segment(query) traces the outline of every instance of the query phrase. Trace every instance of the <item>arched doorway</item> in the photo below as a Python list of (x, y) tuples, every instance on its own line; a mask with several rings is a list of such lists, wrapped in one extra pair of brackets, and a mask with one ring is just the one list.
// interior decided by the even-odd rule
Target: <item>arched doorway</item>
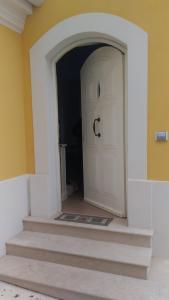
[[(30, 52), (31, 62), (32, 89), (34, 133), (35, 143), (35, 155), (36, 173), (31, 179), (31, 212), (33, 216), (39, 216), (48, 217), (61, 210), (60, 176), (58, 142), (58, 127), (57, 129), (58, 118), (56, 101), (57, 95), (57, 90), (55, 76), (55, 64), (64, 54), (74, 47), (88, 44), (92, 42), (100, 42), (112, 45), (119, 49), (125, 50), (125, 65), (126, 69), (125, 84), (126, 88), (125, 93), (125, 103), (126, 121), (125, 125), (126, 147), (126, 181), (128, 178), (139, 179), (145, 179), (147, 175), (147, 166), (146, 162), (147, 152), (147, 130), (146, 126), (147, 120), (147, 53), (147, 35), (143, 30), (123, 19), (112, 15), (99, 13), (90, 13), (73, 17), (58, 24), (45, 34), (33, 47)], [(127, 210), (131, 209), (128, 205)]]

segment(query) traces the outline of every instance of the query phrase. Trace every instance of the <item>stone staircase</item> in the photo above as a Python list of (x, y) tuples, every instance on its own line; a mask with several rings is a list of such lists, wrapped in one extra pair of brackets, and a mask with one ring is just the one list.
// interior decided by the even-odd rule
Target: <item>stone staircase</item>
[(19, 234), (7, 243), (6, 247), (7, 251), (7, 255), (0, 259), (0, 280), (4, 281), (48, 295), (66, 300), (103, 299), (107, 300), (110, 299), (116, 300), (115, 295), (112, 289), (113, 283), (120, 288), (120, 282), (124, 278), (133, 277), (141, 279), (147, 279), (151, 262), (152, 250), (152, 231), (131, 228), (114, 224), (113, 223), (107, 227), (82, 224), (28, 217), (24, 221), (24, 231)]

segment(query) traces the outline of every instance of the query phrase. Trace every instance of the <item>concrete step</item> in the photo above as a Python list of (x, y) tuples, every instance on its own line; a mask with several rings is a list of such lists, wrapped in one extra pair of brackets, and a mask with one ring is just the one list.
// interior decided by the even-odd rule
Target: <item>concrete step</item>
[(68, 300), (135, 300), (133, 299), (142, 300), (169, 300), (169, 290), (164, 286), (162, 286), (156, 282), (114, 275), (101, 272), (88, 270), (46, 262), (38, 261), (20, 257), (10, 256), (6, 256), (0, 259), (0, 280), (3, 281), (53, 297)]
[(133, 228), (118, 224), (112, 223), (108, 226), (104, 227), (102, 226), (82, 224), (70, 222), (57, 221), (53, 219), (44, 219), (40, 218), (26, 217), (23, 222), (24, 226), (24, 230), (29, 231), (47, 233), (61, 235), (71, 236), (96, 240), (119, 243), (136, 246), (145, 247), (152, 247), (152, 241), (153, 231), (151, 230)]
[(121, 244), (78, 238), (76, 237), (48, 234), (36, 232), (27, 232), (25, 231), (16, 236), (16, 237), (7, 243), (7, 254), (12, 255), (30, 258), (38, 260), (47, 261), (57, 263), (88, 269), (128, 276), (139, 278), (147, 279), (149, 269), (151, 261), (151, 248), (146, 248)]

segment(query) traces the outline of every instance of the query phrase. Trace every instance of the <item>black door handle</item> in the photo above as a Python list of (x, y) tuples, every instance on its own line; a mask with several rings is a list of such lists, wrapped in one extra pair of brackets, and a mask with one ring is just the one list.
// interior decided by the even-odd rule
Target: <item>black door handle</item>
[(96, 122), (100, 122), (100, 117), (99, 117), (95, 119), (94, 118), (93, 127), (93, 131), (95, 135), (96, 136), (100, 138), (101, 136), (101, 134), (100, 133), (96, 133)]

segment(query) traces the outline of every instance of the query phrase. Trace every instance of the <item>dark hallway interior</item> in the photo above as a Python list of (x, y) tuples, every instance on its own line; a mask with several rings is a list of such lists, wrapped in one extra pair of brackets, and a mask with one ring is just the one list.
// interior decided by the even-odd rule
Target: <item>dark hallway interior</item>
[(84, 190), (83, 167), (82, 129), (81, 102), (81, 90), (80, 71), (87, 58), (97, 49), (108, 45), (98, 43), (96, 44), (74, 48), (63, 56), (56, 64), (58, 98), (58, 105), (59, 127), (59, 138), (60, 150), (63, 146), (65, 150), (64, 168), (66, 175), (66, 179), (64, 175), (64, 182), (66, 186), (66, 197), (62, 197), (62, 211), (69, 213), (77, 213), (83, 215), (92, 215), (97, 216), (112, 217), (112, 213), (106, 211), (90, 204), (86, 201), (84, 201)]
[(57, 78), (58, 94), (59, 127), (59, 143), (66, 145), (66, 173), (67, 195), (69, 198), (73, 193), (78, 192), (81, 197), (83, 197), (83, 165), (82, 142), (82, 135), (81, 112), (81, 93), (80, 76), (80, 72), (81, 68), (85, 61), (92, 52), (101, 47), (105, 44), (96, 44), (92, 45), (80, 47), (75, 48), (67, 53), (60, 59), (56, 65)]

